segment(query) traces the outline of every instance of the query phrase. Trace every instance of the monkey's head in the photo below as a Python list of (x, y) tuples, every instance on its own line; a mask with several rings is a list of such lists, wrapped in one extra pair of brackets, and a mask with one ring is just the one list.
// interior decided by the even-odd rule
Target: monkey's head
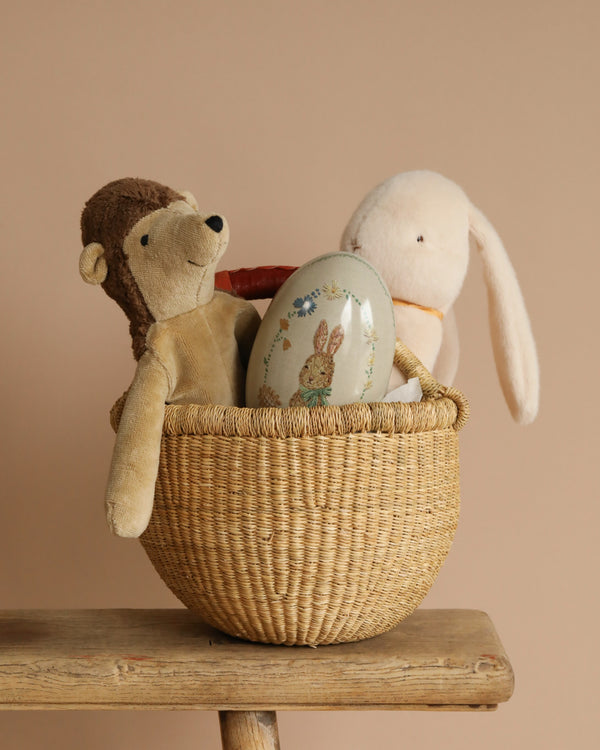
[(214, 292), (214, 275), (217, 263), (228, 246), (229, 230), (225, 219), (211, 212), (201, 213), (193, 196), (187, 191), (178, 192), (150, 180), (126, 178), (109, 183), (99, 190), (86, 203), (81, 219), (83, 250), (80, 257), (80, 272), (83, 279), (90, 284), (101, 284), (106, 293), (116, 301), (129, 318), (134, 354), (138, 360), (145, 348), (146, 333), (153, 322), (167, 319), (186, 312), (210, 301)]

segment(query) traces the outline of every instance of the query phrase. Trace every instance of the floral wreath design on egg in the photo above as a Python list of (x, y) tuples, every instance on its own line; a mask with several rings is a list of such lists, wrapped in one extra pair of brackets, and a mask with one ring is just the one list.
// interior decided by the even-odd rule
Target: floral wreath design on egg
[[(259, 390), (258, 398), (260, 406), (267, 407), (273, 406), (282, 407), (281, 400), (277, 393), (267, 383), (272, 356), (278, 346), (281, 345), (284, 352), (292, 348), (292, 343), (286, 334), (293, 319), (310, 318), (323, 303), (336, 301), (343, 298), (353, 301), (360, 309), (363, 322), (362, 333), (371, 348), (364, 373), (365, 377), (361, 394), (358, 400), (362, 401), (366, 393), (373, 385), (372, 379), (375, 360), (375, 348), (378, 337), (371, 318), (363, 306), (362, 300), (351, 291), (340, 286), (337, 281), (333, 280), (324, 284), (301, 297), (296, 298), (286, 316), (280, 319), (279, 328), (275, 334), (270, 348), (263, 360), (264, 368), (263, 384)], [(330, 393), (330, 388), (319, 395), (318, 399), (313, 398), (305, 400), (306, 405), (312, 406), (319, 405), (327, 405), (327, 397)]]

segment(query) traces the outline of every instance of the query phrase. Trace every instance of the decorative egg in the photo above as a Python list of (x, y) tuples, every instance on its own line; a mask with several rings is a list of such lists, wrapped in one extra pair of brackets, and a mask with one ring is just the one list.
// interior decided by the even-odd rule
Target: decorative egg
[(254, 343), (248, 366), (246, 385), (246, 404), (250, 407), (279, 406), (313, 406), (379, 401), (385, 396), (393, 362), (395, 343), (395, 323), (392, 299), (388, 290), (377, 271), (364, 259), (351, 253), (333, 252), (316, 258), (303, 265), (286, 280), (275, 295), (263, 318)]

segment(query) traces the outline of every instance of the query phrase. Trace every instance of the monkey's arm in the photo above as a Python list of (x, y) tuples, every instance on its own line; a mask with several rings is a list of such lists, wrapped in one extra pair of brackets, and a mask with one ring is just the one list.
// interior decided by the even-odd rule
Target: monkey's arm
[(134, 379), (129, 391), (118, 428), (106, 493), (106, 509), (108, 523), (113, 533), (123, 537), (137, 537), (141, 535), (149, 522), (153, 507), (154, 491), (158, 468), (165, 404), (170, 390), (168, 375), (162, 364), (147, 350), (139, 361)]

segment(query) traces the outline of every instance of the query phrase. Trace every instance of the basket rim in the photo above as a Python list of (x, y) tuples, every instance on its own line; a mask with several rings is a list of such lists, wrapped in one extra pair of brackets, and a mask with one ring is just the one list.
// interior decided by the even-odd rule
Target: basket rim
[[(162, 435), (182, 435), (197, 436), (206, 435), (230, 437), (294, 437), (347, 435), (355, 433), (411, 434), (451, 428), (459, 432), (469, 419), (469, 404), (463, 393), (458, 389), (441, 385), (403, 343), (397, 340), (394, 361), (408, 377), (419, 377), (424, 395), (422, 401), (405, 403), (373, 402), (311, 407), (268, 407), (256, 408), (207, 404), (166, 404)], [(117, 430), (127, 393), (126, 391), (111, 409), (110, 418), (113, 429)]]
[[(339, 406), (299, 407), (273, 407), (257, 408), (194, 404), (178, 405), (166, 404), (163, 435), (208, 435), (232, 437), (296, 437), (342, 435), (357, 433), (411, 434), (446, 429), (460, 430), (468, 419), (468, 403), (457, 389), (447, 389), (452, 392), (416, 403), (356, 403)], [(126, 398), (126, 392), (115, 404), (111, 411), (111, 424), (116, 430)]]

